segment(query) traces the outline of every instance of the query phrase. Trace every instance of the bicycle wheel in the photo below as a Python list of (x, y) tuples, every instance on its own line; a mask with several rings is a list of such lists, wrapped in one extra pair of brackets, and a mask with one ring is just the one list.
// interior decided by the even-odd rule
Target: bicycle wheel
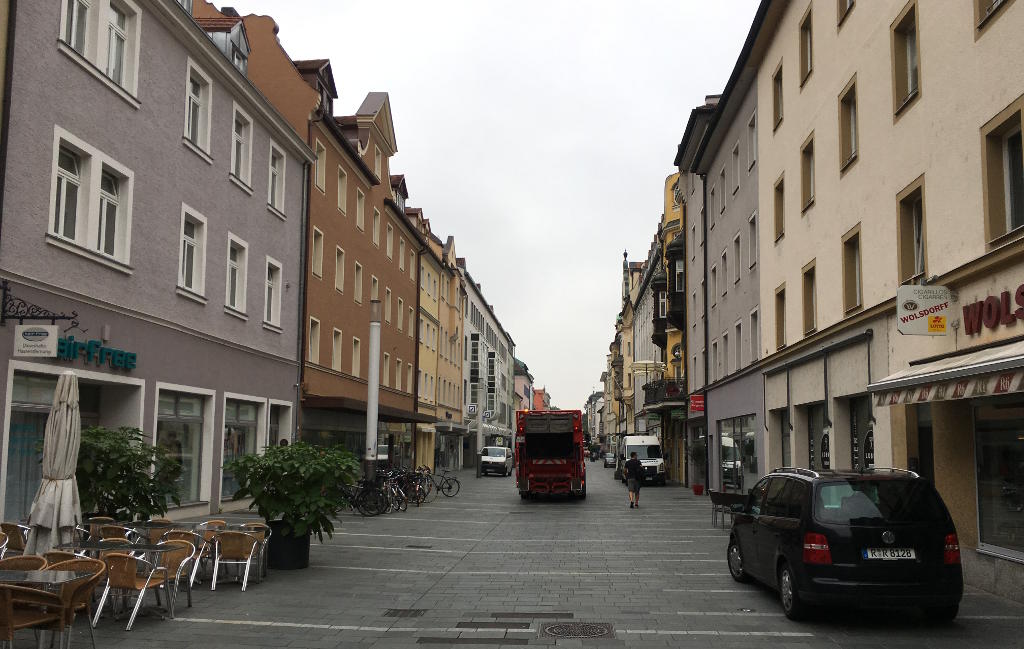
[(453, 476), (446, 476), (441, 488), (443, 494), (447, 497), (454, 497), (459, 492), (461, 485), (457, 478)]
[(428, 503), (432, 502), (436, 499), (439, 489), (430, 475), (427, 475), (425, 481), (425, 502)]
[(357, 496), (356, 501), (356, 505), (358, 509), (363, 516), (376, 516), (383, 513), (385, 504), (380, 491), (376, 489), (363, 489)]

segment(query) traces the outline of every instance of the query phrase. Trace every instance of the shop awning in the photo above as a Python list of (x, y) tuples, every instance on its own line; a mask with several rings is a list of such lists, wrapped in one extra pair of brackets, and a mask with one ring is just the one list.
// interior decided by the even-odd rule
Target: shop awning
[[(342, 410), (366, 414), (366, 402), (359, 400), (339, 396), (305, 395), (302, 400), (302, 405), (306, 407), (333, 410)], [(428, 415), (404, 410), (379, 404), (378, 409), (378, 418), (380, 422), (393, 423), (421, 423), (432, 424), (436, 423), (436, 418)]]
[(875, 394), (875, 405), (882, 406), (995, 396), (1024, 391), (1024, 340), (1013, 343), (955, 355), (915, 365), (895, 373), (868, 386), (869, 391)]

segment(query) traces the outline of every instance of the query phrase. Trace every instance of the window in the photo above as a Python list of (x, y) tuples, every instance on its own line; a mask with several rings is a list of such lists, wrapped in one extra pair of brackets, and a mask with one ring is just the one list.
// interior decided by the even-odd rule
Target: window
[(840, 169), (844, 169), (856, 159), (858, 150), (857, 110), (856, 93), (856, 81), (854, 77), (849, 83), (840, 96)]
[(760, 333), (757, 310), (755, 309), (750, 314), (750, 354), (751, 362), (757, 361), (760, 357)]
[(717, 304), (718, 286), (718, 274), (716, 266), (711, 266), (711, 273), (710, 283), (711, 291), (711, 306), (713, 307)]
[(393, 248), (394, 228), (389, 222), (386, 227), (386, 254), (389, 260), (393, 258)]
[(776, 348), (781, 349), (786, 346), (785, 316), (785, 285), (784, 283), (775, 290), (775, 320)]
[(372, 241), (374, 245), (379, 247), (380, 239), (380, 225), (381, 213), (374, 207), (372, 219)]
[(379, 284), (378, 280), (376, 276), (371, 275), (371, 292), (370, 297), (371, 301), (379, 299)]
[(772, 90), (773, 92), (773, 118), (774, 128), (777, 129), (783, 118), (783, 76), (782, 63), (781, 60), (773, 76)]
[(272, 144), (270, 148), (269, 176), (268, 185), (268, 205), (280, 212), (284, 211), (285, 167), (285, 158), (283, 154), (277, 147)]
[(337, 291), (342, 292), (344, 291), (345, 270), (345, 251), (339, 247), (336, 247), (335, 283), (335, 287)]
[(711, 347), (710, 370), (708, 380), (713, 383), (721, 373), (721, 370), (719, 366), (718, 351), (718, 341), (712, 341)]
[(404, 302), (403, 298), (399, 297), (397, 303), (397, 328), (400, 333), (404, 330)]
[(748, 166), (748, 170), (754, 166), (757, 158), (757, 117), (755, 112), (751, 116), (748, 122), (747, 129)]
[(315, 185), (321, 192), (325, 192), (326, 182), (326, 174), (327, 152), (325, 146), (317, 139), (315, 145), (316, 160), (315, 161)]
[(233, 235), (229, 233), (228, 239), (227, 271), (225, 305), (236, 311), (244, 313), (246, 309), (247, 263), (247, 244)]
[(728, 333), (722, 333), (722, 353), (721, 357), (722, 363), (722, 376), (726, 376), (732, 372), (732, 369), (730, 365), (730, 358), (729, 335)]
[(415, 252), (410, 250), (409, 255), (409, 276), (410, 280), (415, 281)]
[(735, 353), (735, 368), (738, 372), (743, 366), (742, 361), (742, 322), (735, 322), (735, 329), (734, 343)]
[(801, 197), (802, 211), (805, 211), (813, 205), (815, 196), (814, 139), (813, 131), (805, 141), (801, 150)]
[(209, 154), (210, 150), (211, 112), (212, 105), (211, 96), (212, 85), (209, 77), (190, 61), (188, 69), (186, 107), (186, 118), (184, 134), (186, 140), (203, 152)]
[(67, 53), (74, 52), (71, 58), (82, 65), (90, 73), (137, 105), (134, 96), (137, 92), (138, 44), (140, 36), (140, 11), (132, 0), (66, 0), (62, 4), (61, 48)]
[(781, 175), (774, 187), (774, 234), (776, 242), (783, 237), (785, 231), (784, 200), (785, 196), (784, 189), (784, 179)]
[(363, 277), (363, 267), (357, 262), (355, 262), (354, 271), (354, 286), (353, 293), (354, 301), (358, 303), (362, 303)]
[(987, 29), (990, 23), (994, 21), (995, 17), (1003, 14), (1000, 10), (1012, 3), (1012, 0), (973, 0), (975, 23), (977, 27), (976, 40)]
[(734, 178), (734, 182), (733, 193), (735, 193), (739, 190), (740, 184), (740, 161), (739, 144), (737, 141), (732, 151), (732, 171)]
[(758, 251), (757, 213), (755, 210), (748, 219), (748, 265), (751, 269), (757, 263)]
[(358, 377), (360, 376), (361, 364), (361, 341), (357, 338), (353, 337), (352, 342), (352, 364), (351, 372), (353, 376)]
[[(128, 36), (127, 31), (128, 16), (124, 10), (112, 3), (109, 8), (107, 56), (106, 75), (118, 85), (124, 85), (126, 63), (125, 59)], [(82, 1), (76, 0), (76, 4)]]
[(78, 154), (64, 147), (60, 147), (58, 153), (54, 219), (52, 230), (54, 234), (73, 240), (77, 240), (77, 235), (79, 204), (79, 198), (82, 182), (82, 161)]
[(376, 176), (380, 179), (382, 178), (382, 156), (381, 152), (379, 148), (375, 146), (374, 149), (374, 168)]
[(923, 201), (923, 176), (915, 181), (898, 195), (898, 215), (897, 246), (900, 283), (904, 283), (925, 275), (926, 259), (925, 236), (925, 225)]
[(390, 353), (384, 351), (383, 356), (381, 378), (381, 386), (388, 387), (390, 383), (390, 376), (391, 360)]
[(400, 358), (395, 361), (394, 387), (397, 391), (402, 389), (402, 368), (403, 366), (402, 361)]
[(983, 127), (985, 154), (982, 161), (982, 171), (985, 195), (986, 223), (986, 238), (992, 241), (1024, 225), (1024, 161), (1022, 157), (1021, 116), (1024, 107), (1024, 99), (1018, 99)]
[(313, 230), (311, 254), (311, 271), (314, 276), (322, 279), (323, 269), (323, 242), (324, 238), (322, 232), (314, 226)]
[[(971, 497), (977, 497), (980, 548), (1007, 557), (1014, 557), (1019, 561), (1024, 555), (1024, 538), (1017, 532), (1024, 523), (1024, 510), (1021, 506), (1019, 486), (1010, 487), (1007, 471), (1012, 475), (1019, 475), (1022, 440), (1024, 436), (1024, 410), (1020, 401), (998, 402), (992, 399), (984, 399), (973, 409), (975, 428), (972, 450), (977, 463), (977, 473), (971, 484), (977, 488), (970, 490)], [(942, 508), (936, 502), (926, 509), (938, 518), (942, 516)], [(998, 490), (982, 486), (982, 485), (1004, 485)], [(924, 508), (915, 509), (901, 511), (919, 511)], [(932, 497), (919, 499), (932, 501)]]
[(920, 91), (919, 56), (917, 23), (916, 0), (911, 0), (891, 26), (891, 35), (894, 113), (899, 113), (916, 99)]
[(845, 235), (842, 240), (843, 257), (842, 259), (844, 312), (849, 312), (862, 306), (861, 256), (860, 239), (860, 225), (858, 224)]
[(183, 206), (181, 224), (179, 271), (178, 286), (198, 295), (203, 295), (204, 290), (206, 227), (206, 218)]
[(107, 171), (101, 172), (98, 232), (96, 243), (96, 249), (100, 252), (109, 256), (115, 257), (118, 225), (118, 215), (120, 199), (119, 189), (120, 185), (120, 178)]
[(413, 337), (414, 329), (413, 322), (414, 324), (414, 310), (412, 306), (408, 306), (408, 327), (407, 332), (409, 337), (411, 338)]
[(411, 392), (413, 385), (413, 369), (412, 364), (407, 364), (406, 381), (406, 392)]
[(658, 318), (666, 318), (667, 314), (668, 294), (664, 291), (660, 291), (658, 294)]
[(343, 332), (336, 328), (333, 329), (332, 344), (332, 350), (331, 369), (340, 372), (342, 368), (343, 338)]
[[(706, 212), (712, 215), (709, 227), (713, 228), (715, 222), (713, 218), (714, 213), (714, 209), (717, 204), (716, 199), (716, 192), (717, 186), (713, 185), (710, 190), (708, 196), (708, 204)], [(626, 292), (628, 295), (628, 288)]]
[(195, 503), (201, 500), (201, 476), (205, 401), (203, 396), (168, 391), (160, 389), (158, 393), (156, 444), (169, 450), (171, 457), (181, 465), (181, 472), (177, 481), (181, 503)]
[(855, 0), (837, 0), (837, 24), (841, 25), (845, 20), (845, 19), (854, 6)]
[(721, 288), (722, 297), (726, 295), (728, 291), (729, 280), (728, 263), (728, 254), (727, 250), (723, 250), (721, 257), (721, 271), (722, 275)]
[(392, 293), (391, 289), (386, 287), (385, 292), (384, 312), (385, 316), (385, 322), (391, 323), (392, 319)]
[(697, 317), (698, 313), (697, 308), (697, 292), (693, 291), (691, 295), (691, 315), (690, 319), (692, 327), (695, 329), (698, 318)]
[(87, 0), (68, 0), (67, 12), (65, 18), (64, 41), (80, 54), (85, 56), (88, 43), (90, 10), (91, 2)]
[(802, 268), (803, 308), (803, 329), (805, 335), (812, 333), (816, 330), (816, 297), (815, 274), (815, 261), (813, 260)]
[(281, 297), (281, 274), (282, 272), (280, 263), (269, 257), (266, 258), (266, 273), (264, 317), (265, 323), (276, 327), (280, 327)]
[(320, 356), (320, 322), (316, 318), (310, 317), (309, 324), (308, 357), (308, 361), (314, 364), (319, 364)]
[(727, 188), (725, 168), (723, 167), (720, 172), (719, 177), (719, 185), (721, 189), (720, 194), (720, 198), (719, 213), (724, 213), (726, 206), (726, 202)]
[(812, 25), (812, 16), (811, 7), (809, 6), (800, 23), (799, 37), (800, 39), (800, 84), (802, 88), (813, 70), (813, 48)]
[(337, 209), (344, 214), (347, 212), (347, 174), (339, 165), (337, 172), (338, 183), (337, 192)]
[(680, 293), (684, 293), (686, 288), (685, 275), (685, 261), (680, 259), (674, 261), (674, 291)]
[(248, 115), (236, 106), (234, 111), (232, 139), (231, 162), (231, 174), (246, 185), (251, 185), (251, 150), (252, 122)]
[(399, 240), (399, 251), (398, 255), (399, 265), (399, 271), (405, 271), (405, 242), (404, 238), (400, 237)]
[(361, 230), (365, 230), (365, 196), (361, 190), (357, 189), (356, 196), (356, 226)]

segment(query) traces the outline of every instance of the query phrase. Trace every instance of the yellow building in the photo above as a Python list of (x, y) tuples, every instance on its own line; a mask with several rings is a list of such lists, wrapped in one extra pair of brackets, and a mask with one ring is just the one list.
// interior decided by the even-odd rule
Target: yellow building
[(686, 326), (685, 303), (686, 290), (685, 259), (673, 265), (665, 257), (665, 250), (670, 246), (682, 247), (685, 251), (684, 204), (678, 186), (680, 175), (677, 171), (665, 179), (663, 191), (664, 209), (660, 226), (662, 260), (668, 278), (667, 287), (666, 324), (664, 353), (665, 369), (663, 389), (659, 389), (657, 397), (661, 406), (662, 420), (662, 439), (669, 478), (680, 483), (687, 483), (686, 467), (685, 426), (686, 402), (686, 340), (684, 335)]
[[(441, 260), (428, 245), (420, 254), (420, 266), (418, 272), (419, 294), (418, 322), (417, 379), (417, 412), (437, 420), (438, 349), (441, 343), (439, 314), (442, 265)], [(434, 464), (435, 424), (417, 424), (414, 439), (414, 461), (417, 466)], [(431, 236), (429, 223), (419, 208), (406, 208), (406, 214), (414, 227), (428, 240)]]
[(439, 290), (437, 312), (439, 331), (436, 365), (435, 413), (437, 418), (435, 443), (429, 464), (454, 469), (461, 466), (462, 439), (468, 432), (462, 420), (463, 384), (463, 340), (462, 321), (463, 288), (457, 266), (454, 237), (449, 236), (444, 243), (432, 233), (428, 233), (427, 239), (432, 253), (440, 259)]

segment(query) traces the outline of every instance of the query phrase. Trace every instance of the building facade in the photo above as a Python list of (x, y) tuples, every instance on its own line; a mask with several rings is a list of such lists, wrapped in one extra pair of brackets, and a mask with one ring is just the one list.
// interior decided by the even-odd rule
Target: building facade
[(298, 383), (302, 267), (295, 256), (303, 237), (303, 183), (312, 152), (247, 78), (247, 39), (240, 18), (218, 24), (197, 23), (177, 1), (156, 0), (145, 3), (19, 3), (16, 10), (7, 135), (3, 191), (4, 231), (0, 252), (5, 297), (31, 318), (40, 310), (61, 317), (47, 334), (60, 339), (56, 356), (21, 358), (12, 325), (0, 339), (7, 377), (0, 391), (4, 404), (0, 500), (5, 521), (25, 517), (41, 476), (35, 446), (41, 439), (58, 374), (69, 369), (79, 376), (83, 425), (140, 428), (147, 439), (168, 449), (184, 468), (178, 486), (183, 506), (175, 515), (216, 513), (238, 486), (222, 467), (225, 461), (292, 437)]
[(437, 365), (438, 369), (437, 417), (434, 451), (436, 467), (455, 469), (461, 466), (463, 441), (470, 433), (463, 421), (463, 308), (465, 295), (457, 262), (454, 237), (448, 236), (443, 244), (437, 236), (432, 235), (427, 239), (431, 249), (441, 260), (441, 285), (438, 318), (441, 331)]

